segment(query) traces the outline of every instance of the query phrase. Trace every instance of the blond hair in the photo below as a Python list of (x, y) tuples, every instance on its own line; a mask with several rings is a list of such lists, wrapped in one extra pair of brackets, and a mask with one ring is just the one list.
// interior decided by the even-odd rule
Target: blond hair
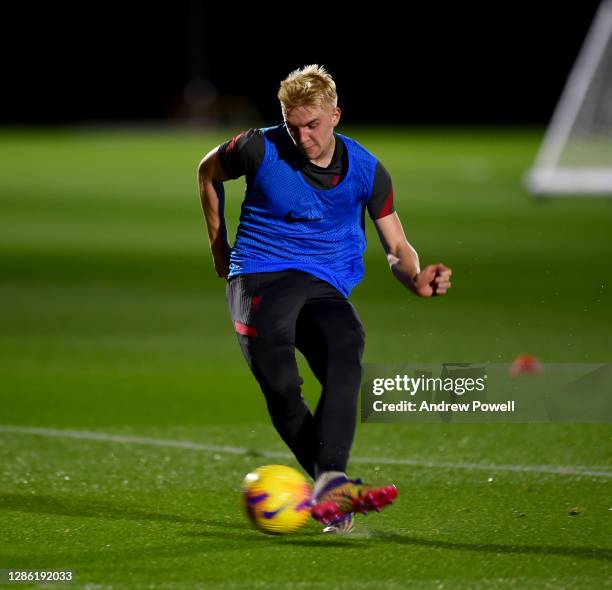
[(283, 115), (293, 108), (301, 106), (320, 106), (337, 107), (337, 101), (336, 84), (323, 65), (311, 64), (292, 72), (282, 81), (277, 95), (280, 102)]

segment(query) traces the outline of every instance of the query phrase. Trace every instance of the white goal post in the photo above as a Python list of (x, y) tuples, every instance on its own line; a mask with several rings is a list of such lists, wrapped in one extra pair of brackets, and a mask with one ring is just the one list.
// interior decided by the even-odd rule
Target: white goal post
[(602, 0), (561, 96), (545, 135), (534, 166), (527, 174), (525, 180), (528, 190), (536, 195), (612, 195), (612, 0)]

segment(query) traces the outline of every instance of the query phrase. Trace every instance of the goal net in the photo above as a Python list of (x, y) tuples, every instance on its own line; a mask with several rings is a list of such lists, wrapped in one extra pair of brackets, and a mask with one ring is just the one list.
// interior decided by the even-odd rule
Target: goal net
[(602, 0), (552, 118), (539, 151), (535, 164), (526, 177), (527, 188), (534, 194), (557, 194), (612, 195), (612, 0)]

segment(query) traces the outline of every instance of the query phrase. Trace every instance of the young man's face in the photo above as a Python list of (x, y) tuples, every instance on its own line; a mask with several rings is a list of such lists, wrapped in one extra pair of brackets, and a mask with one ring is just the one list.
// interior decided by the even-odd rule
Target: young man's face
[(327, 155), (333, 143), (333, 132), (340, 119), (340, 111), (339, 107), (323, 106), (300, 106), (287, 111), (284, 118), (287, 128), (296, 146), (305, 157), (313, 162), (319, 160)]

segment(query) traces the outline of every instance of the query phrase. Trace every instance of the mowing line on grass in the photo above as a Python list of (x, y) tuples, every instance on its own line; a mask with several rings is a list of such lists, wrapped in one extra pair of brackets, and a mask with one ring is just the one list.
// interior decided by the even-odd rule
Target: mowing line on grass
[[(154, 446), (239, 455), (246, 455), (253, 454), (264, 457), (289, 459), (293, 457), (290, 453), (277, 451), (254, 451), (248, 448), (223, 445), (213, 445), (184, 440), (162, 439), (88, 431), (5, 425), (0, 425), (0, 433), (9, 433), (60, 438), (68, 438), (106, 442)], [(569, 475), (574, 476), (612, 478), (612, 471), (595, 470), (587, 466), (522, 465), (506, 465), (471, 463), (425, 461), (416, 459), (375, 457), (358, 457), (351, 457), (351, 462), (369, 464), (402, 465), (431, 468), (509, 472), (527, 472), (556, 475)]]

